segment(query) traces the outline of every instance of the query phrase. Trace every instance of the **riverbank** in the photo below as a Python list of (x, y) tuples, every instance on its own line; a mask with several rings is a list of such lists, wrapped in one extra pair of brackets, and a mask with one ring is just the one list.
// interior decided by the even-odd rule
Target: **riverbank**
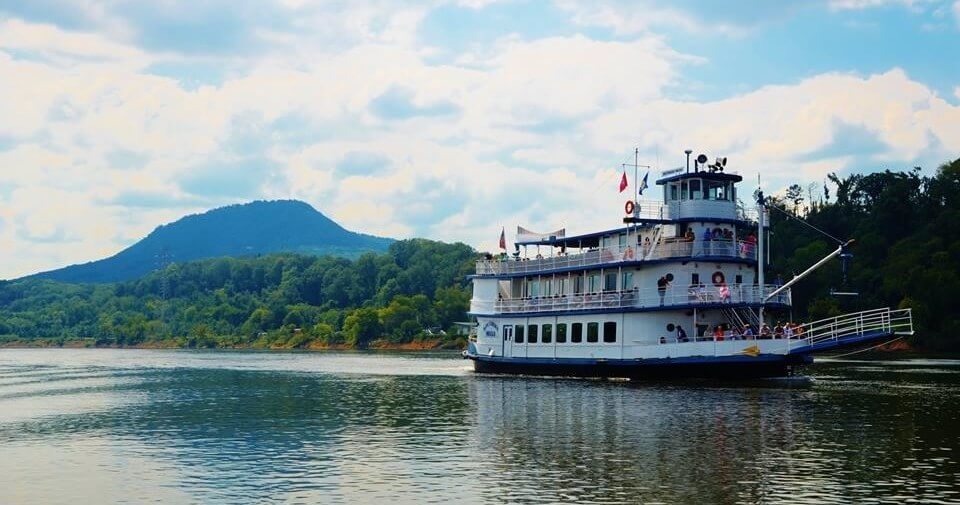
[(371, 342), (365, 347), (352, 346), (344, 343), (325, 343), (312, 341), (300, 346), (268, 345), (259, 345), (255, 342), (251, 343), (235, 343), (228, 345), (191, 345), (178, 339), (170, 339), (155, 341), (147, 341), (133, 345), (122, 345), (98, 343), (93, 338), (79, 339), (20, 339), (10, 336), (4, 336), (0, 344), (0, 349), (24, 349), (57, 348), (75, 349), (90, 348), (117, 349), (227, 349), (250, 350), (276, 350), (281, 351), (298, 350), (317, 351), (350, 350), (417, 351), (458, 350), (466, 348), (466, 341), (462, 339), (447, 340), (441, 339), (426, 339), (418, 341), (400, 343), (378, 340)]

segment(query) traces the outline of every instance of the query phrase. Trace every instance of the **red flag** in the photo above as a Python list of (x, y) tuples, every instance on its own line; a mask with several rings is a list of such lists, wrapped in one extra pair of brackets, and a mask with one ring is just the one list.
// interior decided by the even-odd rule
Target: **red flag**
[(623, 172), (622, 177), (619, 184), (619, 192), (622, 192), (621, 193), (627, 188), (628, 184), (626, 172)]
[(506, 248), (505, 229), (502, 229), (499, 241), (499, 248), (505, 250), (506, 250)]

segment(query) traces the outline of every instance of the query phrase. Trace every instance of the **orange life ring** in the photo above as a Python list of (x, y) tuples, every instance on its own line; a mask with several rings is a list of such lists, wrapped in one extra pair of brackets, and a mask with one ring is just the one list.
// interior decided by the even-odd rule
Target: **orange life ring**
[(713, 284), (717, 286), (721, 285), (725, 283), (725, 278), (723, 273), (718, 271), (713, 274), (712, 279)]
[(626, 202), (624, 207), (625, 213), (629, 215), (634, 213), (635, 207), (634, 201), (630, 200)]
[(633, 260), (635, 256), (632, 247), (628, 246), (626, 250), (624, 251), (623, 255), (623, 259), (626, 260)]

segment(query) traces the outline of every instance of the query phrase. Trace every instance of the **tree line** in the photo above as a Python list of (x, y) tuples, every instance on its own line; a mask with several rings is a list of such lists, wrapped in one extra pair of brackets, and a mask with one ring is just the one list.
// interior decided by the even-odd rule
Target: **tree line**
[[(919, 167), (906, 171), (886, 171), (868, 174), (829, 175), (833, 192), (825, 184), (823, 193), (813, 197), (811, 190), (805, 197), (799, 184), (792, 186), (784, 199), (773, 199), (773, 204), (786, 212), (771, 212), (771, 253), (773, 270), (785, 280), (802, 271), (837, 247), (837, 242), (787, 215), (799, 213), (807, 223), (840, 240), (854, 239), (847, 286), (843, 285), (841, 263), (835, 260), (793, 287), (794, 315), (801, 318), (822, 318), (846, 312), (879, 307), (912, 308), (917, 335), (910, 342), (927, 349), (960, 349), (956, 331), (960, 324), (960, 236), (960, 158), (940, 166), (932, 176), (923, 176)], [(830, 290), (860, 293), (856, 296), (832, 296)]]
[(283, 254), (246, 258), (218, 258), (171, 265), (133, 281), (110, 284), (69, 284), (41, 279), (0, 282), (0, 333), (6, 341), (43, 339), (57, 345), (70, 340), (88, 339), (95, 345), (131, 346), (151, 344), (188, 347), (302, 347), (314, 344), (364, 347), (376, 340), (399, 344), (425, 338), (453, 341), (453, 322), (465, 320), (471, 294), (466, 276), (473, 272), (477, 254), (470, 246), (417, 239), (394, 242), (385, 254), (367, 253), (354, 260), (335, 257)]

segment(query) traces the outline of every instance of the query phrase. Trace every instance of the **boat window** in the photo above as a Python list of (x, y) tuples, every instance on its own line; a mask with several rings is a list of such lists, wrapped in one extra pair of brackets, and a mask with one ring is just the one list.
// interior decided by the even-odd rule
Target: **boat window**
[(602, 247), (604, 248), (608, 248), (612, 245), (612, 241), (613, 237), (609, 236), (604, 236), (602, 240)]
[(504, 325), (503, 330), (504, 341), (508, 341), (512, 336), (512, 329), (513, 327), (509, 325)]
[(604, 291), (616, 291), (617, 287), (616, 285), (617, 277), (617, 273), (607, 273), (604, 277)]
[(560, 278), (559, 281), (559, 292), (558, 294), (562, 295), (566, 295), (570, 293), (570, 278)]
[(552, 332), (553, 324), (546, 324), (542, 326), (541, 342), (546, 344), (552, 342)]
[(619, 235), (619, 247), (621, 248), (625, 248), (627, 244), (627, 234), (624, 233)]
[(624, 272), (622, 275), (622, 281), (621, 290), (629, 290), (634, 288), (633, 280), (633, 272)]
[(617, 340), (617, 322), (604, 322), (603, 332), (604, 330), (603, 341), (606, 343), (615, 343)]
[(533, 279), (528, 282), (528, 287), (529, 291), (528, 296), (536, 298), (540, 296), (540, 284), (537, 280)]
[(706, 181), (705, 187), (706, 197), (713, 200), (728, 200), (726, 189), (729, 183), (722, 181)]
[(582, 343), (583, 328), (583, 324), (578, 322), (572, 324), (571, 333), (571, 343)]
[(524, 332), (525, 328), (521, 325), (515, 326), (514, 339), (514, 343), (524, 343)]
[(558, 323), (556, 326), (556, 342), (559, 344), (566, 343), (567, 331), (567, 323)]
[(671, 184), (670, 187), (670, 200), (674, 201), (678, 199), (678, 188), (676, 184)]
[(693, 199), (697, 199), (697, 200), (702, 198), (701, 184), (701, 180), (697, 179), (693, 179), (689, 181), (690, 192), (691, 194), (690, 198)]
[(591, 274), (588, 279), (588, 291), (591, 293), (597, 293), (600, 289), (600, 278), (599, 274)]
[(542, 287), (541, 291), (544, 296), (552, 296), (552, 284), (550, 279), (544, 279), (541, 281)]
[(742, 284), (743, 282), (743, 278), (741, 274), (739, 274), (735, 276), (735, 283), (738, 284)]
[(688, 189), (686, 180), (681, 182), (680, 191), (680, 199), (685, 201), (688, 197)]
[(700, 282), (699, 273), (692, 273), (691, 276), (691, 285), (695, 286), (699, 285)]
[(599, 323), (595, 322), (587, 323), (587, 343), (597, 343), (599, 335)]
[(582, 277), (578, 275), (578, 276), (573, 278), (574, 286), (574, 292), (575, 294), (579, 294), (583, 293), (583, 279)]
[(537, 325), (528, 325), (527, 329), (528, 331), (527, 339), (528, 343), (537, 343), (538, 339), (538, 329)]

